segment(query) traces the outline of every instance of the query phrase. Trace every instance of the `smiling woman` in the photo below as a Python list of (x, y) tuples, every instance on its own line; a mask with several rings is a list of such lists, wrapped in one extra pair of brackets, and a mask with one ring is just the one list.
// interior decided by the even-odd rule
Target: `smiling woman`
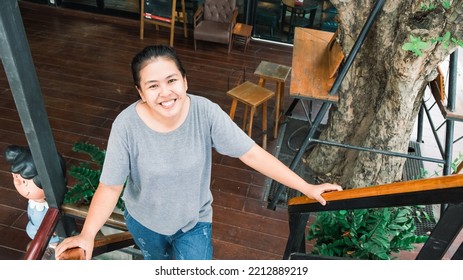
[[(179, 62), (175, 63), (169, 56), (168, 50), (160, 48), (157, 49), (151, 48), (134, 59), (134, 68), (139, 70), (134, 72), (134, 76), (135, 86), (141, 98), (142, 102), (138, 103), (136, 109), (138, 114), (145, 124), (155, 131), (162, 132), (169, 132), (174, 130), (180, 126), (186, 118), (189, 111), (190, 101), (186, 94), (188, 87), (185, 71)], [(158, 71), (162, 69), (165, 71)]]
[(231, 119), (217, 104), (203, 97), (187, 93), (188, 86), (185, 69), (172, 48), (161, 45), (147, 46), (132, 59), (133, 82), (141, 99), (130, 105), (119, 114), (112, 125), (99, 185), (92, 200), (86, 221), (80, 235), (65, 239), (56, 249), (56, 258), (68, 248), (81, 247), (86, 251), (86, 258), (91, 259), (96, 234), (112, 212), (125, 183), (123, 198), (126, 206), (124, 216), (127, 228), (146, 259), (212, 259), (212, 194), (211, 189), (212, 155), (213, 149), (221, 154), (239, 159), (247, 165), (287, 186), (298, 190), (324, 204), (321, 193), (332, 190), (340, 190), (340, 187), (332, 184), (310, 185), (277, 159), (259, 146), (242, 130)]

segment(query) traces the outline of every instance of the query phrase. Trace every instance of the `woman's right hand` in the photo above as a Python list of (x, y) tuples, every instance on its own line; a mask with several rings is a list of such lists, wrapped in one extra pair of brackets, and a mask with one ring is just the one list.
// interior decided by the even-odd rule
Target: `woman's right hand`
[(94, 238), (92, 237), (87, 237), (82, 234), (79, 234), (79, 235), (71, 237), (65, 239), (56, 247), (55, 252), (55, 256), (56, 260), (60, 260), (60, 255), (68, 249), (73, 248), (79, 247), (83, 249), (85, 254), (85, 258), (86, 260), (90, 260), (91, 259), (94, 246)]

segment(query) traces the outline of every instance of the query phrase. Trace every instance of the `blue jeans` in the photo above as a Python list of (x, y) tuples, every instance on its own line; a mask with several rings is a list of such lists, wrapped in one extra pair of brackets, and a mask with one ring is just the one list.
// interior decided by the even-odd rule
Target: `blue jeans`
[(174, 259), (181, 260), (212, 260), (212, 227), (211, 223), (203, 222), (199, 222), (190, 230), (186, 232), (179, 231), (172, 235), (163, 235), (155, 232), (143, 226), (125, 211), (124, 214), (126, 225), (136, 244), (140, 249), (143, 254), (145, 260), (170, 260)]

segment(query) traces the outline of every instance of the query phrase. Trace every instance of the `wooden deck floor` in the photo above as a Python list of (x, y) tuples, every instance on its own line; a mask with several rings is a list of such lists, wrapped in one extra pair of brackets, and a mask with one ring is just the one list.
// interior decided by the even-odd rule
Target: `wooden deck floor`
[[(148, 44), (168, 44), (168, 34), (164, 28), (157, 32), (154, 26), (146, 26), (144, 40), (139, 40), (139, 21), (105, 16), (21, 1), (20, 9), (57, 148), (64, 156), (69, 166), (77, 163), (81, 156), (71, 151), (71, 146), (78, 141), (87, 141), (105, 148), (112, 121), (119, 112), (139, 97), (131, 84), (130, 61), (134, 54)], [(245, 166), (238, 160), (214, 154), (212, 189), (214, 197), (213, 239), (215, 259), (281, 259), (288, 232), (286, 209), (268, 210), (264, 198), (264, 177)], [(229, 56), (225, 45), (198, 42), (198, 51), (194, 51), (191, 31), (187, 39), (183, 38), (181, 30), (177, 30), (175, 37), (175, 47), (186, 68), (190, 93), (204, 96), (219, 104), (225, 111), (229, 111), (231, 101), (226, 92), (244, 68), (247, 80), (258, 82), (253, 72), (262, 59), (291, 66), (292, 47), (252, 42), (244, 55), (240, 46), (235, 47)], [(30, 240), (24, 230), (27, 222), (26, 206), (27, 202), (14, 188), (8, 166), (1, 154), (0, 159), (0, 247), (0, 259), (21, 259)], [(11, 144), (26, 145), (26, 140), (3, 68), (0, 66), (0, 150)], [(256, 142), (260, 143), (259, 129), (254, 129)], [(274, 104), (269, 104), (271, 113)], [(275, 142), (270, 139), (269, 147)]]

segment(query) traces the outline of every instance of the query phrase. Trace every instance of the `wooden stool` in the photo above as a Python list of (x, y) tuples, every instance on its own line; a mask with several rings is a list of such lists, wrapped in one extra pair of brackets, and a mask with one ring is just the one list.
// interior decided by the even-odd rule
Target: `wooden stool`
[(273, 137), (277, 139), (278, 131), (278, 126), (280, 115), (280, 111), (283, 106), (283, 100), (284, 96), (285, 84), (291, 70), (291, 67), (283, 65), (273, 63), (265, 61), (261, 61), (261, 62), (255, 71), (254, 74), (260, 77), (259, 80), (259, 86), (265, 87), (266, 80), (275, 81), (276, 83), (276, 89), (275, 112), (275, 119), (274, 132)]
[(248, 111), (250, 106), (250, 111), (248, 127), (248, 135), (251, 137), (252, 132), (253, 120), (254, 115), (258, 106), (262, 104), (262, 120), (263, 142), (262, 146), (265, 150), (267, 146), (267, 101), (274, 96), (274, 92), (248, 81), (243, 83), (232, 89), (227, 92), (227, 95), (231, 96), (233, 99), (229, 115), (232, 120), (234, 119), (235, 113), (237, 107), (238, 101), (244, 103), (246, 106), (244, 113), (242, 130), (245, 130), (248, 117)]
[(246, 52), (247, 47), (249, 43), (251, 36), (253, 27), (252, 26), (240, 23), (236, 23), (236, 25), (235, 25), (232, 33), (233, 35), (232, 45), (233, 45), (233, 41), (236, 41), (241, 43), (244, 44), (244, 52)]

